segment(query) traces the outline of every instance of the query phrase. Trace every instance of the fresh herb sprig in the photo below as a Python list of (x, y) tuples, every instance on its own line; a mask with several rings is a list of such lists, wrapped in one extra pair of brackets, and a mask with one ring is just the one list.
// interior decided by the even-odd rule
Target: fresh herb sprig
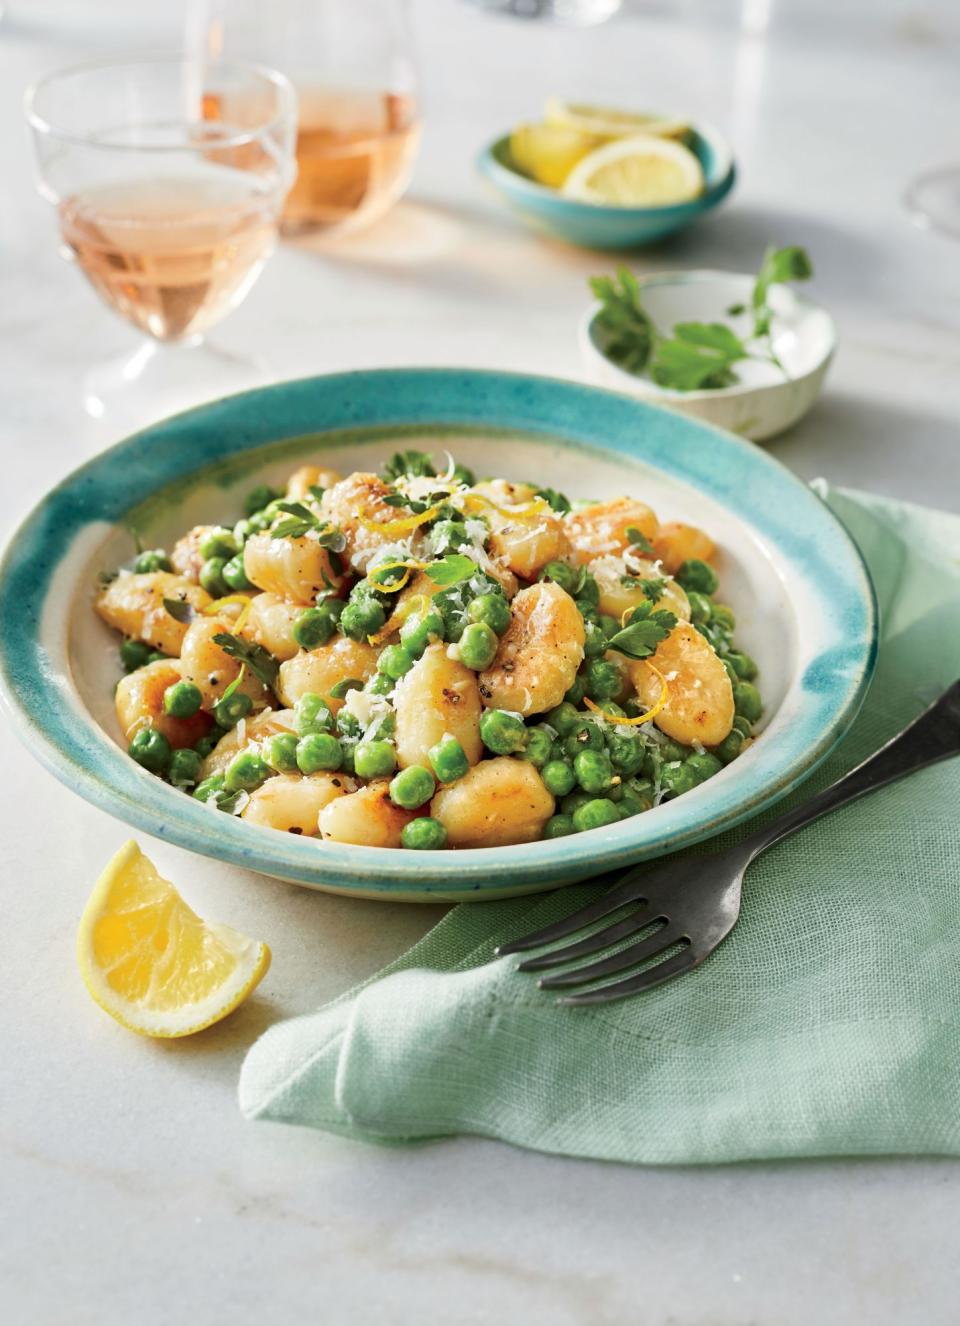
[(279, 669), (279, 662), (262, 646), (247, 641), (228, 632), (221, 632), (213, 635), (213, 640), (228, 655), (242, 662), (250, 672), (266, 687), (273, 688), (277, 680)]
[(634, 609), (627, 624), (609, 639), (607, 647), (635, 659), (647, 658), (654, 653), (659, 643), (664, 640), (677, 625), (677, 619), (674, 614), (665, 610), (655, 610), (652, 602), (646, 601)]
[(271, 538), (300, 538), (310, 532), (315, 532), (317, 542), (323, 547), (333, 552), (342, 552), (346, 546), (346, 538), (342, 531), (323, 516), (319, 515), (300, 502), (276, 502), (276, 509), (284, 513), (285, 518), (277, 522), (270, 530)]
[[(685, 322), (676, 324), (670, 336), (662, 336), (643, 307), (640, 284), (628, 270), (620, 269), (615, 278), (597, 277), (590, 280), (591, 289), (602, 306), (594, 322), (597, 346), (607, 358), (635, 376), (646, 372), (657, 385), (679, 391), (722, 389), (738, 381), (733, 365), (751, 358), (773, 363), (786, 377), (790, 376), (772, 346), (773, 311), (768, 297), (773, 286), (809, 279), (814, 272), (807, 252), (797, 245), (778, 249), (768, 248), (754, 283), (749, 309), (753, 327), (745, 340), (724, 322)], [(744, 305), (733, 305), (727, 311), (728, 316), (739, 316), (748, 311)]]

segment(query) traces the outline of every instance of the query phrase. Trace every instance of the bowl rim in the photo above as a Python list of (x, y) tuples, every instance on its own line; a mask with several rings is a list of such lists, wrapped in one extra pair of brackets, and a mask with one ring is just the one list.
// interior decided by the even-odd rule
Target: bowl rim
[[(871, 679), (877, 652), (877, 605), (869, 573), (851, 536), (819, 497), (777, 460), (735, 435), (624, 395), (564, 379), (488, 370), (419, 368), (351, 371), (284, 382), (213, 401), (159, 422), (116, 443), (60, 480), (12, 533), (0, 559), (0, 695), (21, 739), (52, 773), (87, 800), (135, 827), (190, 850), (293, 882), (369, 896), (470, 900), (547, 888), (677, 850), (738, 824), (786, 795), (824, 760), (853, 722)], [(806, 579), (818, 588), (829, 567), (834, 577), (827, 610), (857, 624), (852, 640), (841, 634), (828, 653), (808, 659), (799, 687), (809, 739), (792, 733), (794, 754), (786, 761), (786, 744), (765, 748), (744, 776), (718, 787), (705, 807), (690, 805), (704, 788), (644, 815), (585, 835), (513, 846), (415, 853), (311, 841), (256, 828), (191, 800), (133, 764), (69, 688), (68, 621), (57, 619), (53, 651), (43, 619), (56, 573), (70, 566), (82, 531), (112, 525), (160, 488), (203, 475), (211, 466), (308, 438), (316, 450), (347, 443), (352, 433), (411, 427), (500, 431), (612, 457), (634, 458), (670, 478), (698, 487), (686, 465), (724, 454), (732, 463), (731, 476), (702, 482), (699, 490), (740, 516), (734, 475), (745, 466), (753, 481), (803, 508), (802, 534), (782, 526), (784, 503), (764, 502), (745, 524), (761, 537), (780, 530), (793, 558), (809, 558), (818, 571)], [(654, 455), (636, 457), (635, 434), (646, 418)], [(312, 428), (296, 427), (300, 412), (314, 422)], [(69, 588), (76, 602), (76, 571)], [(278, 400), (285, 422), (276, 420)]]
[[(806, 311), (822, 315), (828, 334), (828, 344), (826, 350), (813, 366), (801, 375), (778, 382), (755, 384), (738, 383), (728, 387), (710, 390), (702, 389), (686, 392), (660, 386), (651, 379), (632, 374), (615, 363), (597, 346), (593, 334), (593, 326), (602, 306), (598, 301), (593, 301), (581, 316), (578, 327), (581, 350), (586, 358), (599, 360), (634, 392), (641, 389), (645, 398), (674, 402), (715, 401), (752, 395), (780, 392), (807, 381), (823, 371), (836, 353), (838, 338), (836, 322), (831, 313), (820, 304), (791, 287), (790, 292), (797, 305)], [(754, 274), (707, 268), (673, 270), (636, 276), (640, 287), (691, 284), (708, 284), (722, 278), (738, 277), (751, 283), (755, 278)]]
[(510, 131), (497, 136), (478, 152), (476, 159), (477, 168), (496, 182), (541, 201), (547, 201), (587, 216), (605, 215), (629, 220), (660, 219), (673, 215), (695, 214), (714, 205), (729, 191), (736, 174), (736, 162), (730, 142), (718, 128), (708, 121), (690, 120), (690, 127), (717, 151), (724, 169), (705, 185), (703, 193), (685, 202), (653, 207), (620, 206), (607, 203), (598, 203), (567, 197), (559, 189), (553, 189), (503, 165), (495, 155), (497, 149), (509, 142)]

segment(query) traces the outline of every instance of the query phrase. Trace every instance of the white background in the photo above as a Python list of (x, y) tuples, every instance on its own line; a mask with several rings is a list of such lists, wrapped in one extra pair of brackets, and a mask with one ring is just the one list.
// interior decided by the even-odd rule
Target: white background
[[(830, 1326), (834, 1323), (954, 1323), (960, 1177), (951, 1161), (870, 1162), (655, 1171), (552, 1159), (472, 1139), (407, 1150), (382, 1150), (240, 1119), (234, 1100), (238, 1067), (247, 1046), (272, 1020), (312, 1008), (411, 944), (440, 912), (323, 898), (156, 844), (153, 855), (198, 909), (270, 941), (275, 963), (258, 997), (223, 1026), (182, 1045), (141, 1042), (111, 1023), (86, 998), (72, 960), (76, 920), (97, 873), (126, 835), (123, 827), (61, 789), (2, 727), (3, 863), (0, 1307), (15, 1326), (165, 1326), (166, 1322), (513, 1323), (535, 1326)], [(470, 163), (482, 143), (517, 119), (535, 117), (547, 92), (646, 106), (679, 107), (717, 122), (733, 136), (742, 176), (728, 204), (696, 229), (636, 258), (638, 271), (691, 265), (752, 269), (768, 241), (806, 244), (818, 269), (814, 293), (838, 318), (842, 346), (821, 405), (774, 453), (798, 472), (960, 510), (960, 244), (912, 228), (899, 199), (911, 173), (960, 155), (960, 16), (954, 4), (819, 0), (651, 0), (605, 28), (584, 32), (487, 18), (457, 0), (415, 0), (427, 116), (423, 150), (409, 199), (377, 229), (330, 249), (283, 248), (217, 338), (225, 347), (266, 353), (284, 376), (383, 364), (462, 364), (581, 376), (574, 327), (586, 299), (585, 277), (610, 262), (531, 237), (482, 190)], [(133, 341), (58, 256), (53, 217), (33, 191), (19, 99), (29, 77), (112, 46), (153, 44), (176, 35), (180, 6), (144, 0), (15, 0), (0, 31), (0, 284), (1, 524), (6, 527), (68, 469), (106, 439), (78, 411), (83, 370)]]

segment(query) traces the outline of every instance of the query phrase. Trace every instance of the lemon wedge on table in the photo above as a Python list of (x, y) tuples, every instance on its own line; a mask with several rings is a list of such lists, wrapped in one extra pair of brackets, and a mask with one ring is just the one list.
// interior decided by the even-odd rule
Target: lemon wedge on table
[(556, 189), (560, 188), (577, 163), (606, 140), (601, 137), (572, 128), (545, 124), (528, 124), (517, 127), (510, 135), (510, 151), (513, 162), (519, 169), (541, 184)]
[(545, 119), (547, 124), (609, 139), (640, 134), (670, 138), (681, 137), (690, 130), (689, 121), (647, 113), (632, 112), (580, 103), (572, 103), (553, 96), (545, 102)]
[(703, 171), (696, 156), (680, 143), (656, 137), (636, 136), (616, 140), (596, 149), (581, 159), (564, 181), (562, 192), (564, 196), (586, 202), (627, 207), (657, 207), (681, 204), (696, 198), (702, 193), (704, 185)]
[(271, 955), (267, 944), (249, 939), (226, 925), (203, 922), (131, 839), (117, 852), (100, 876), (84, 910), (78, 933), (77, 954), (81, 974), (90, 994), (102, 1008), (128, 1029), (148, 1037), (174, 1038), (197, 1032), (227, 1016), (252, 992), (269, 968)]

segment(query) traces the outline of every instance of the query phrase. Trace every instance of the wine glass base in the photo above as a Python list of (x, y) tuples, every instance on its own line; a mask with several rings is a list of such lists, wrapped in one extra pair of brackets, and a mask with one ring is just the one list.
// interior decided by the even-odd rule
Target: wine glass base
[(132, 431), (173, 413), (275, 380), (264, 361), (233, 354), (209, 345), (199, 337), (192, 340), (174, 343), (144, 342), (133, 354), (109, 361), (88, 373), (83, 384), (84, 407), (91, 417), (104, 423), (114, 433)]
[(955, 164), (931, 170), (917, 177), (909, 184), (904, 199), (905, 204), (914, 223), (922, 228), (935, 230), (960, 238), (960, 165)]

